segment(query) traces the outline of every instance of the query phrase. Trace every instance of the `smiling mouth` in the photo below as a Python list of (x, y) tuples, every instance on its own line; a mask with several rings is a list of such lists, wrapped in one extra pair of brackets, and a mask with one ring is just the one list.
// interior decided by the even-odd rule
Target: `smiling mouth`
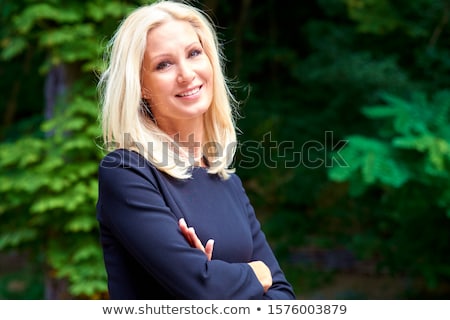
[(188, 91), (181, 93), (176, 95), (176, 97), (186, 97), (194, 95), (198, 93), (202, 87), (202, 85), (201, 85), (197, 87)]

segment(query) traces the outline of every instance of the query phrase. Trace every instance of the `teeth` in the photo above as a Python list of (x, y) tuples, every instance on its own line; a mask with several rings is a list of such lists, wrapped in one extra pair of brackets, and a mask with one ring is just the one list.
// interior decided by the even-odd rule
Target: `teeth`
[(200, 89), (200, 87), (198, 87), (189, 91), (178, 95), (178, 96), (183, 97), (184, 97), (196, 94)]

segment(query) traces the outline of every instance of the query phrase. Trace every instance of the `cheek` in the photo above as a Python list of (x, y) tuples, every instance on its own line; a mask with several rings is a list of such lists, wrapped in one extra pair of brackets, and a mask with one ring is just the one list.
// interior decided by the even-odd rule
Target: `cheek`
[(207, 92), (210, 97), (211, 100), (212, 98), (212, 97), (214, 89), (214, 82), (213, 71), (211, 65), (208, 63), (205, 67), (204, 69), (203, 78), (204, 83), (206, 84)]
[(208, 61), (207, 71), (208, 79), (212, 84), (213, 80), (213, 70), (211, 64)]
[(171, 90), (173, 81), (168, 74), (163, 76), (151, 76), (144, 79), (142, 83), (143, 83), (143, 87), (149, 95), (155, 97), (159, 95), (165, 95), (165, 93)]
[(213, 80), (213, 69), (211, 64), (208, 58), (205, 58), (202, 62), (199, 69), (200, 72), (202, 77), (205, 81), (212, 82)]

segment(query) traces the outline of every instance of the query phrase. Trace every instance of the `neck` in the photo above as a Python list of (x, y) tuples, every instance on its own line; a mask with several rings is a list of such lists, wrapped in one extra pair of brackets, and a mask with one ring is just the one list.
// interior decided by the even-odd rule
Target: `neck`
[(175, 142), (180, 148), (180, 150), (176, 150), (180, 157), (180, 159), (184, 159), (195, 165), (201, 164), (203, 140), (203, 120), (200, 116), (200, 118), (190, 120), (186, 120), (180, 125), (176, 126), (172, 126), (163, 130), (167, 133), (173, 138)]
[(196, 159), (202, 157), (202, 150), (203, 132), (196, 131), (194, 132), (179, 132), (173, 135), (172, 136), (176, 144), (180, 146), (181, 150), (180, 151), (180, 155), (184, 154), (190, 158)]

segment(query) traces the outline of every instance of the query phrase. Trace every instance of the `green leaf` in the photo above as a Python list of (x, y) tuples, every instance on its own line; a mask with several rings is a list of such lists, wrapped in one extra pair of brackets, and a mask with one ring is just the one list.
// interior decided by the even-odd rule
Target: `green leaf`
[(37, 237), (38, 233), (36, 229), (28, 228), (22, 227), (24, 228), (18, 228), (14, 230), (9, 231), (0, 235), (0, 250), (8, 248), (13, 248), (18, 246), (26, 242), (32, 241)]
[(21, 36), (17, 36), (15, 37), (8, 38), (4, 39), (1, 43), (1, 47), (2, 49), (0, 55), (0, 56), (2, 60), (9, 60), (17, 56), (23, 52), (24, 52), (28, 45), (27, 39), (25, 37)]
[(67, 197), (44, 196), (39, 199), (36, 200), (31, 207), (30, 210), (31, 213), (44, 214), (52, 210), (59, 210), (64, 211), (64, 210), (71, 199), (68, 197)]
[(389, 106), (373, 106), (369, 107), (363, 107), (362, 109), (362, 113), (368, 117), (372, 119), (377, 119), (382, 118), (393, 117), (398, 114), (397, 110)]
[(99, 257), (99, 253), (100, 253), (99, 247), (97, 243), (88, 243), (78, 248), (78, 249), (74, 254), (72, 258), (73, 262), (80, 262), (84, 260), (90, 260), (88, 259)]
[(348, 181), (356, 184), (355, 175), (360, 177), (361, 181), (357, 183), (358, 187), (353, 193), (361, 191), (366, 188), (361, 185), (370, 185), (378, 183), (395, 187), (400, 187), (409, 179), (410, 175), (408, 171), (402, 164), (398, 164), (394, 159), (393, 150), (389, 144), (382, 141), (361, 136), (351, 136), (347, 138), (349, 142), (345, 149), (339, 152), (349, 165), (348, 167), (341, 167), (337, 166), (330, 169), (328, 173), (331, 180), (339, 182)]
[(66, 225), (65, 229), (70, 232), (86, 232), (94, 230), (97, 226), (97, 221), (95, 217), (95, 215), (81, 215), (83, 216), (78, 216), (74, 217), (70, 220), (68, 222)]
[(89, 38), (94, 36), (94, 26), (91, 24), (81, 24), (75, 25), (63, 26), (57, 29), (53, 29), (47, 30), (42, 32), (40, 38), (40, 45), (44, 47), (54, 47), (62, 44), (69, 43), (74, 45), (77, 43), (85, 43), (85, 39)]
[(29, 32), (38, 21), (47, 20), (54, 21), (60, 23), (72, 23), (80, 21), (83, 17), (81, 13), (73, 7), (69, 10), (63, 7), (61, 8), (57, 8), (47, 3), (36, 3), (38, 4), (27, 5), (21, 14), (15, 17), (14, 22), (20, 34), (25, 34)]

